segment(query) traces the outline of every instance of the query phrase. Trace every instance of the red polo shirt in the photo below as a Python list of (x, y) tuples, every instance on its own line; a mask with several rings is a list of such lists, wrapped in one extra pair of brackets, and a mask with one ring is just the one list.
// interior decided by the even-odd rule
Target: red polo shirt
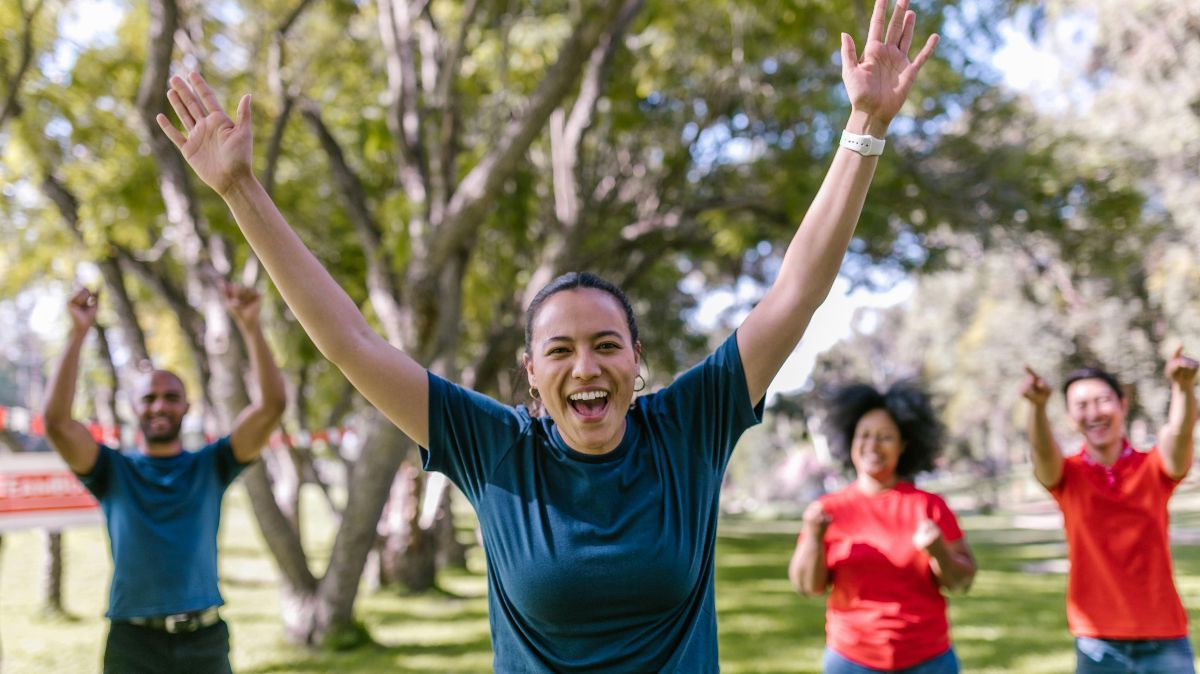
[(1111, 639), (1165, 639), (1187, 637), (1187, 616), (1174, 584), (1168, 534), (1168, 501), (1179, 482), (1168, 477), (1160, 454), (1156, 449), (1144, 454), (1128, 448), (1111, 468), (1098, 464), (1083, 451), (1065, 459), (1061, 480), (1050, 491), (1063, 513), (1070, 566), (1067, 596), (1067, 614), (1070, 631), (1075, 635)]
[(951, 647), (945, 600), (930, 567), (930, 555), (914, 547), (911, 539), (920, 521), (927, 518), (938, 524), (947, 543), (964, 537), (952, 512), (939, 496), (920, 490), (910, 483), (903, 482), (877, 495), (864, 494), (854, 484), (820, 499), (832, 520), (825, 537), (825, 551), (832, 587), (827, 603), (826, 626), (828, 647), (845, 658), (868, 667), (887, 670), (907, 668), (943, 654)]

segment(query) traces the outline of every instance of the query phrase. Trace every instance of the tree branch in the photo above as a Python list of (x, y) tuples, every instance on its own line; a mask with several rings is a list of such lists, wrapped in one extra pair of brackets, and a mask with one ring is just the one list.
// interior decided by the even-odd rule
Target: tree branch
[(43, 0), (38, 0), (27, 13), (24, 9), (24, 1), (20, 1), (22, 17), (24, 24), (20, 40), (20, 59), (13, 74), (7, 77), (5, 98), (0, 108), (0, 128), (2, 128), (9, 118), (18, 115), (20, 111), (18, 93), (23, 80), (31, 64), (33, 55), (33, 23), (43, 4)]
[[(139, 259), (130, 251), (122, 246), (110, 242), (110, 246), (119, 264), (122, 271), (129, 271), (163, 299), (176, 317), (188, 346), (201, 381), (208, 382), (210, 375), (210, 366), (205, 357), (205, 346), (203, 338), (205, 331), (205, 321), (203, 315), (188, 302), (185, 291), (171, 279), (169, 272), (161, 262), (150, 262)], [(206, 403), (211, 404), (211, 398), (206, 387), (203, 397)]]
[(626, 0), (611, 29), (601, 36), (591, 53), (580, 85), (579, 92), (569, 114), (563, 113), (562, 108), (556, 108), (549, 118), (551, 146), (551, 180), (553, 188), (555, 213), (559, 225), (543, 250), (542, 261), (530, 278), (522, 305), (527, 305), (537, 290), (564, 271), (569, 261), (577, 252), (581, 244), (582, 230), (580, 226), (579, 161), (585, 132), (593, 123), (597, 103), (601, 97), (610, 65), (632, 20), (644, 4), (644, 0)]
[(444, 56), (438, 70), (437, 81), (430, 100), (430, 108), (438, 114), (440, 121), (438, 139), (435, 150), (431, 154), (431, 173), (447, 186), (453, 184), (454, 175), (453, 168), (457, 154), (456, 140), (457, 134), (457, 107), (455, 103), (457, 91), (456, 85), (459, 75), (468, 35), (482, 4), (480, 0), (467, 0), (463, 13), (463, 18), (455, 39)]
[(263, 185), (268, 194), (273, 194), (278, 163), (282, 150), (282, 143), (285, 130), (295, 103), (295, 95), (284, 80), (283, 69), (286, 58), (286, 50), (288, 34), (307, 8), (311, 6), (314, 0), (300, 0), (296, 5), (273, 31), (268, 57), (268, 80), (271, 93), (281, 101), (281, 109), (274, 121), (267, 148)]
[(405, 0), (379, 0), (378, 14), (381, 38), (386, 57), (390, 111), (388, 125), (396, 141), (400, 156), (397, 178), (408, 198), (416, 206), (427, 206), (428, 196), (426, 192), (428, 173), (421, 138), (418, 81), (414, 51), (410, 9)]
[[(140, 325), (125, 285), (119, 259), (113, 255), (97, 261), (115, 311), (124, 333), (126, 345), (132, 352), (135, 365), (149, 361), (144, 332)], [(84, 244), (84, 236), (78, 221), (78, 202), (74, 195), (52, 174), (47, 174), (42, 183), (42, 192), (56, 207), (68, 228), (80, 244)], [(127, 376), (131, 373), (126, 372), (123, 378), (125, 384), (131, 384)]]
[(342, 197), (349, 217), (357, 235), (367, 263), (367, 285), (371, 303), (380, 318), (389, 341), (399, 348), (404, 344), (403, 322), (404, 317), (396, 298), (396, 284), (391, 272), (391, 259), (383, 244), (381, 230), (367, 207), (367, 194), (360, 180), (347, 163), (339, 144), (323, 121), (318, 107), (311, 100), (305, 99), (301, 103), (301, 114), (312, 128), (328, 158), (335, 184)]
[(492, 150), (466, 175), (450, 198), (444, 222), (432, 233), (434, 239), (424, 263), (436, 269), (446, 262), (459, 242), (470, 241), (505, 182), (510, 178), (520, 159), (544, 127), (549, 116), (576, 83), (580, 68), (602, 36), (621, 18), (625, 3), (620, 0), (606, 0), (583, 14), (560, 51), (557, 61), (548, 69), (539, 85), (529, 98), (525, 110), (508, 124)]
[(260, 461), (244, 470), (242, 477), (263, 537), (288, 585), (295, 590), (307, 594), (315, 594), (318, 584), (307, 563), (307, 558), (300, 539), (274, 498), (264, 462)]

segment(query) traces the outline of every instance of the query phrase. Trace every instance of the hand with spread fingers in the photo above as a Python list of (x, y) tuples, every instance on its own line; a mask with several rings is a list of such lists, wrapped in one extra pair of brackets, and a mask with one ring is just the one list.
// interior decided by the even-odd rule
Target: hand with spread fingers
[(874, 135), (882, 137), (888, 125), (901, 108), (920, 69), (932, 53), (939, 39), (937, 34), (930, 35), (923, 47), (911, 61), (908, 56), (913, 38), (916, 19), (916, 13), (908, 9), (909, 0), (898, 0), (889, 21), (885, 25), (886, 0), (876, 0), (866, 42), (860, 60), (852, 36), (843, 33), (841, 37), (842, 77), (851, 104), (855, 112), (866, 115), (870, 121), (867, 130)]
[(1190, 388), (1195, 385), (1198, 369), (1200, 369), (1200, 362), (1192, 358), (1183, 355), (1183, 348), (1180, 344), (1165, 366), (1166, 377), (1174, 384), (1182, 388)]
[(1027, 365), (1024, 368), (1027, 374), (1026, 378), (1022, 384), (1021, 391), (1022, 396), (1035, 405), (1040, 407), (1046, 404), (1051, 394), (1051, 390), (1047, 382), (1043, 379)]
[(252, 137), (250, 95), (244, 95), (237, 106), (237, 121), (231, 120), (219, 103), (215, 94), (199, 73), (192, 72), (186, 81), (182, 77), (174, 76), (170, 79), (169, 102), (182, 123), (183, 133), (176, 129), (165, 115), (160, 114), (155, 118), (163, 131), (180, 150), (185, 159), (201, 179), (219, 194), (224, 195), (239, 178), (252, 177)]

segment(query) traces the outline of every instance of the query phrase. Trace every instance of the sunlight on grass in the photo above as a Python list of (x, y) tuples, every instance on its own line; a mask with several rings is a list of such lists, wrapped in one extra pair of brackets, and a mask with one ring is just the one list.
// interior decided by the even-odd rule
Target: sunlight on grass
[[(469, 570), (443, 572), (437, 592), (408, 597), (391, 590), (361, 593), (357, 613), (377, 644), (347, 653), (312, 653), (285, 643), (280, 625), (278, 575), (266, 553), (243, 490), (236, 486), (226, 499), (220, 542), (221, 589), (228, 603), (223, 612), (231, 626), (234, 666), (242, 674), (329, 672), (364, 674), (377, 672), (471, 674), (491, 671), (484, 563), (479, 549), (469, 552)], [(1003, 513), (962, 518), (982, 569), (970, 594), (949, 598), (952, 633), (965, 672), (991, 674), (1058, 674), (1073, 670), (1073, 649), (1064, 614), (1065, 576), (1059, 573), (1030, 573), (1028, 564), (1060, 558), (1064, 553), (1061, 530), (1014, 529), (1012, 517)], [(716, 598), (723, 672), (741, 674), (819, 673), (824, 643), (824, 599), (796, 596), (786, 578), (786, 568), (799, 526), (798, 522), (739, 519), (722, 522), (716, 576)], [(106, 624), (102, 617), (111, 570), (105, 536), (99, 528), (69, 530), (63, 539), (66, 551), (65, 603), (72, 618), (45, 618), (38, 611), (43, 536), (37, 531), (5, 535), (0, 555), (0, 629), (6, 674), (98, 671)], [(328, 561), (333, 532), (328, 507), (313, 493), (305, 494), (302, 512), (304, 538), (319, 571)], [(1200, 547), (1180, 544), (1174, 548), (1178, 585), (1194, 622), (1200, 613)], [(1178, 514), (1177, 526), (1200, 524), (1194, 513)]]

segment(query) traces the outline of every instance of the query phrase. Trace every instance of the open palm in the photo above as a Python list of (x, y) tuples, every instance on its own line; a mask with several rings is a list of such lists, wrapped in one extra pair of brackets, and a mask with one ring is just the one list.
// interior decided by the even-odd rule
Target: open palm
[(842, 76), (852, 107), (886, 124), (897, 114), (904, 102), (919, 70), (932, 53), (938, 41), (937, 34), (931, 35), (917, 56), (910, 61), (908, 54), (912, 41), (916, 17), (914, 12), (908, 10), (908, 0), (898, 0), (885, 30), (886, 0), (876, 0), (866, 43), (860, 61), (852, 38), (844, 33), (842, 37)]
[(183, 125), (182, 133), (172, 125), (165, 115), (159, 114), (156, 119), (165, 134), (175, 143), (188, 163), (203, 181), (220, 194), (224, 194), (238, 177), (251, 172), (252, 144), (250, 97), (246, 94), (238, 104), (236, 123), (227, 115), (212, 90), (198, 73), (191, 73), (188, 82), (177, 76), (171, 78), (168, 99)]

